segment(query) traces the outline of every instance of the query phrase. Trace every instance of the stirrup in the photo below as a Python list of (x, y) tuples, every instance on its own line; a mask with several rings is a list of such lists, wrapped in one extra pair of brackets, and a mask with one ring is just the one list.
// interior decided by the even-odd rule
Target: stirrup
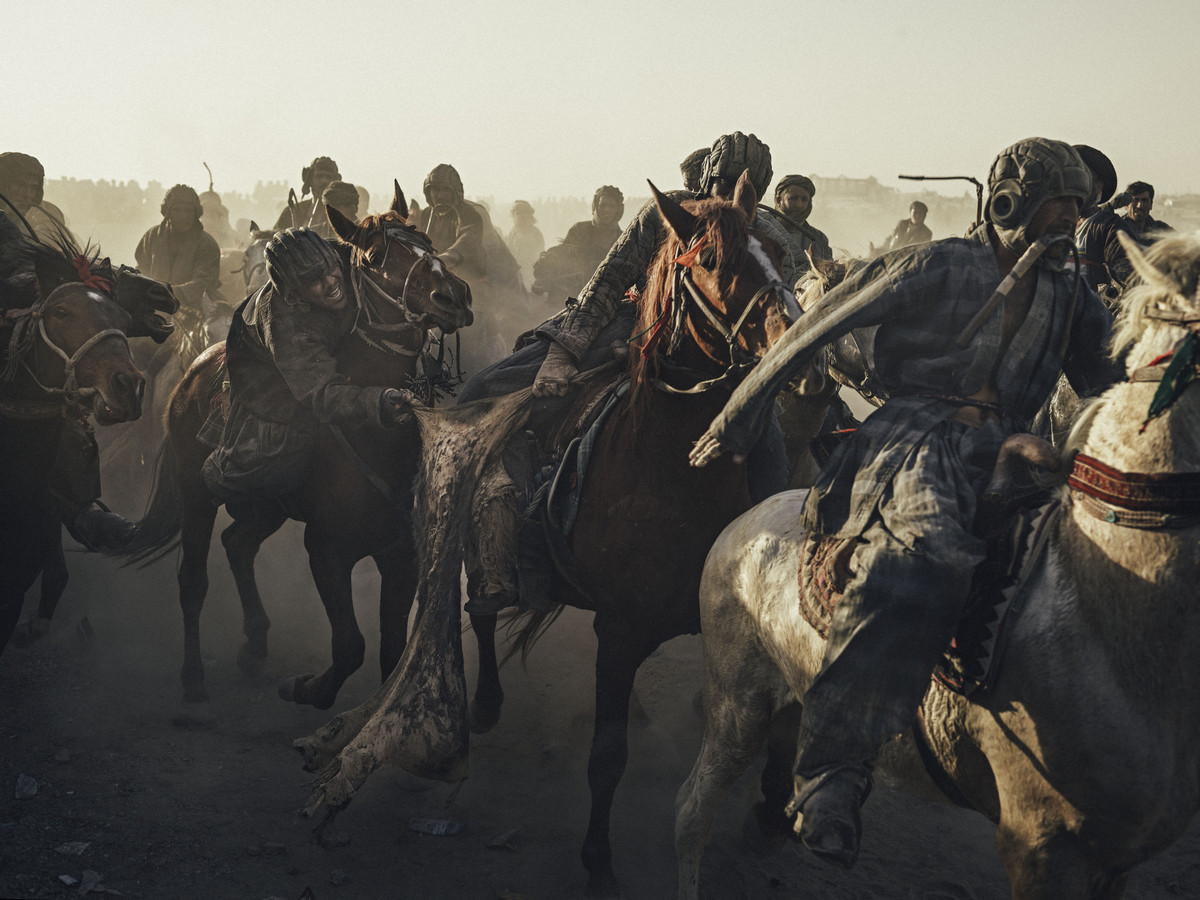
[(812, 777), (795, 776), (795, 793), (784, 811), (790, 816), (799, 814), (794, 827), (804, 845), (819, 858), (844, 868), (850, 869), (857, 860), (862, 833), (860, 809), (872, 790), (872, 777), (869, 767), (853, 765), (836, 765), (825, 768)]

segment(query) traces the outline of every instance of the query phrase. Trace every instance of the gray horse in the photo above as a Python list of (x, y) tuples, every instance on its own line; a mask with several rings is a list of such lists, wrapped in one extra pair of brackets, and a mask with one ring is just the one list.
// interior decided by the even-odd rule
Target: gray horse
[[(1195, 588), (1200, 575), (1200, 392), (1185, 390), (1199, 367), (1200, 235), (1164, 239), (1145, 252), (1126, 246), (1144, 284), (1128, 293), (1114, 343), (1115, 352), (1126, 352), (1130, 379), (1113, 387), (1082, 414), (1069, 443), (1078, 450), (1072, 476), (1044, 533), (1046, 547), (1017, 591), (1002, 667), (989, 689), (968, 699), (932, 682), (923, 705), (925, 755), (934, 759), (951, 791), (998, 824), (997, 843), (1015, 898), (1120, 898), (1129, 870), (1173, 843), (1200, 807), (1200, 665), (1193, 651), (1200, 634)], [(798, 573), (803, 533), (798, 524), (804, 491), (792, 491), (772, 497), (731, 523), (708, 555), (700, 592), (705, 648), (705, 734), (699, 758), (677, 798), (676, 840), (680, 898), (697, 898), (701, 857), (722, 797), (771, 736), (775, 769), (791, 774), (776, 746), (780, 727), (792, 714), (823, 659), (822, 639), (800, 614)], [(881, 759), (880, 768), (917, 789), (932, 788), (911, 733), (895, 737)]]

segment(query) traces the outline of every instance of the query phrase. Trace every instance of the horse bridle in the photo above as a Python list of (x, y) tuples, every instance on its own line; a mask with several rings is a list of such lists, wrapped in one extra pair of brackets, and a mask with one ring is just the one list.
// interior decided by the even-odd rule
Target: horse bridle
[[(708, 236), (704, 235), (674, 261), (672, 296), (673, 302), (681, 300), (680, 291), (681, 286), (728, 346), (729, 364), (722, 378), (747, 371), (757, 363), (757, 358), (738, 343), (738, 338), (751, 313), (763, 299), (769, 296), (779, 301), (790, 318), (794, 321), (800, 313), (798, 304), (790, 289), (780, 279), (771, 279), (755, 292), (732, 327), (726, 324), (718, 311), (695, 283), (692, 271), (699, 253), (707, 244)], [(687, 303), (679, 302), (677, 308), (676, 320), (668, 350), (676, 349), (682, 337), (682, 326), (686, 313)]]
[[(403, 331), (425, 331), (417, 324), (422, 317), (412, 312), (407, 302), (407, 296), (411, 279), (418, 266), (425, 262), (432, 268), (433, 246), (419, 239), (417, 232), (403, 228), (386, 228), (384, 232), (385, 240), (384, 256), (380, 263), (370, 267), (382, 270), (386, 266), (387, 258), (393, 240), (403, 243), (420, 251), (406, 274), (400, 298), (395, 298), (365, 274), (362, 267), (351, 268), (355, 292), (363, 299), (362, 308), (366, 314), (368, 327), (375, 331), (389, 333), (397, 333)], [(422, 348), (409, 348), (388, 340), (375, 341), (363, 332), (362, 328), (356, 324), (355, 331), (369, 344), (388, 353), (407, 356), (417, 356)], [(375, 313), (369, 300), (373, 297), (397, 309), (404, 315), (405, 322), (390, 324), (381, 321)]]
[[(64, 360), (64, 382), (62, 387), (56, 388), (43, 384), (23, 358), (22, 365), (35, 383), (44, 393), (58, 398), (69, 405), (96, 395), (100, 390), (95, 387), (79, 387), (75, 372), (76, 365), (100, 342), (112, 336), (119, 336), (129, 351), (128, 338), (123, 329), (113, 328), (101, 330), (84, 341), (74, 353), (69, 355), (52, 340), (46, 329), (44, 311), (51, 303), (59, 292), (80, 282), (69, 282), (55, 288), (42, 302), (29, 309), (10, 311), (9, 316), (18, 319), (27, 317), (32, 321), (36, 321), (40, 338), (53, 352)], [(20, 329), (14, 329), (10, 345), (10, 353), (15, 352), (21, 333)]]

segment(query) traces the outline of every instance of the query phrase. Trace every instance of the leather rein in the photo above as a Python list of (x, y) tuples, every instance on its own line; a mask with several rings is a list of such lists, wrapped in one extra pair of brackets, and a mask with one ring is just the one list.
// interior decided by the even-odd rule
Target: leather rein
[[(1200, 525), (1200, 472), (1170, 473), (1127, 473), (1082, 453), (1076, 455), (1068, 483), (1083, 510), (1103, 521), (1120, 526), (1149, 530), (1186, 528)], [(1188, 334), (1176, 344), (1173, 351), (1134, 371), (1129, 378), (1130, 383), (1159, 383), (1142, 431), (1153, 418), (1163, 414), (1200, 373), (1200, 353), (1196, 350), (1200, 339), (1194, 326), (1200, 325), (1200, 315), (1155, 310), (1143, 312), (1143, 317), (1185, 328)]]

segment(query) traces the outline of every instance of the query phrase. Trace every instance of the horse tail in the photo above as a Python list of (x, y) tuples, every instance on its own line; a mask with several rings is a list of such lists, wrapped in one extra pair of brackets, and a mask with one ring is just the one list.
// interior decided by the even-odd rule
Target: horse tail
[(182, 499), (176, 464), (176, 453), (169, 434), (164, 440), (157, 455), (151, 491), (144, 516), (137, 524), (134, 540), (117, 554), (128, 559), (126, 564), (136, 563), (146, 566), (162, 558), (177, 547), (180, 543), (179, 536), (182, 526)]
[(534, 646), (567, 607), (561, 604), (547, 610), (532, 610), (519, 613), (512, 617), (506, 629), (510, 634), (515, 630), (516, 636), (511, 640), (509, 649), (499, 664), (503, 665), (519, 653), (523, 667)]

